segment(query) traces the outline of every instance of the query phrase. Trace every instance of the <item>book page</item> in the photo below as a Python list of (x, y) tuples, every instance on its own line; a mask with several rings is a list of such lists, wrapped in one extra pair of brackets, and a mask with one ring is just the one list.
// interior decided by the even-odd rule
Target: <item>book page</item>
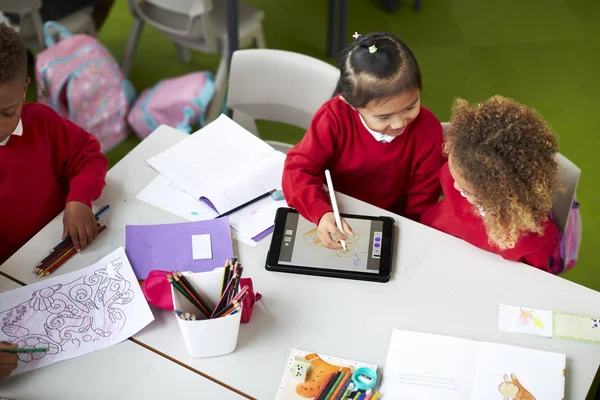
[(471, 399), (489, 399), (496, 398), (500, 400), (562, 400), (564, 396), (564, 388), (565, 380), (562, 373), (566, 367), (566, 355), (512, 346), (490, 343), (479, 343), (477, 359), (477, 370)]
[(471, 386), (473, 379), (477, 348), (477, 343), (469, 340), (430, 334), (399, 330), (395, 329), (392, 334), (382, 381), (381, 392), (383, 398), (387, 398), (407, 400), (470, 400)]
[(203, 196), (210, 197), (215, 190), (221, 189), (228, 181), (253, 169), (255, 165), (275, 151), (272, 147), (234, 122), (223, 114), (214, 121), (177, 144), (148, 160), (149, 165), (197, 199)]

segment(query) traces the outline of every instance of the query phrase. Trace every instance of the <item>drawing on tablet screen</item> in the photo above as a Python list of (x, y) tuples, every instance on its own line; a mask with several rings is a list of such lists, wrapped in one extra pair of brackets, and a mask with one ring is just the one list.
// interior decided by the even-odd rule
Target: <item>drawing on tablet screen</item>
[[(359, 241), (361, 234), (355, 234), (354, 236), (350, 237), (346, 241), (346, 250), (340, 249), (335, 251), (336, 256), (340, 258), (347, 258), (352, 257), (354, 261), (354, 265), (356, 266), (360, 265), (365, 258), (366, 258), (367, 252), (357, 252), (359, 247), (360, 241)], [(317, 228), (313, 228), (303, 234), (304, 239), (307, 244), (311, 247), (316, 248), (324, 248), (324, 245), (318, 237)]]

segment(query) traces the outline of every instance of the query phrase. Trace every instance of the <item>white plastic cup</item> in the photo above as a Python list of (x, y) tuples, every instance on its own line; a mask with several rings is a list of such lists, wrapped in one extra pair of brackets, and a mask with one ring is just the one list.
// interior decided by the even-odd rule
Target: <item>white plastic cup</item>
[[(177, 290), (172, 286), (173, 303), (176, 310), (195, 315), (197, 319), (192, 321), (184, 320), (175, 315), (188, 351), (191, 356), (200, 358), (211, 357), (228, 354), (234, 351), (236, 347), (241, 317), (241, 310), (232, 315), (212, 319), (208, 319)], [(220, 297), (223, 278), (223, 268), (218, 268), (213, 271), (200, 273), (182, 273), (198, 293), (212, 306), (216, 305)]]

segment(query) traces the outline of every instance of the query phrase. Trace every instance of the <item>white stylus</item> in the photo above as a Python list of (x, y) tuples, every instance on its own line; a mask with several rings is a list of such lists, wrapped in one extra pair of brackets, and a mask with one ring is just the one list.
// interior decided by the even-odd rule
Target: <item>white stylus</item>
[[(345, 235), (346, 234), (343, 229), (336, 199), (332, 181), (331, 175), (329, 170), (325, 170), (325, 175), (329, 193), (332, 206), (337, 227), (340, 232)], [(344, 240), (340, 240), (343, 250), (346, 250), (346, 244)]]

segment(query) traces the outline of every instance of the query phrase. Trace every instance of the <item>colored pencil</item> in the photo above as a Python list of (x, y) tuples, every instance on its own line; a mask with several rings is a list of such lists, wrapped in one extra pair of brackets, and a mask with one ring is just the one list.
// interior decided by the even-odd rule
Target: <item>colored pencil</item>
[(352, 372), (349, 372), (349, 374), (348, 378), (344, 383), (341, 388), (341, 389), (337, 395), (335, 396), (334, 400), (341, 400), (343, 395), (344, 395), (350, 384), (351, 386), (352, 382), (352, 378), (351, 380)]
[(341, 380), (336, 389), (329, 398), (330, 400), (334, 400), (338, 397), (340, 393), (342, 393), (345, 389), (349, 381), (351, 374), (350, 370), (343, 375), (342, 380)]
[(194, 301), (194, 303), (198, 309), (208, 317), (210, 317), (211, 313), (202, 305), (198, 298), (194, 295), (190, 289), (190, 288), (186, 287), (180, 279), (181, 278), (175, 274), (177, 273), (173, 273), (173, 278), (188, 294)]
[(363, 393), (359, 396), (358, 400), (363, 400), (365, 399), (367, 395), (365, 391), (364, 393)]
[(235, 302), (231, 305), (213, 315), (212, 318), (218, 318), (223, 315), (228, 314), (240, 306), (239, 303)]
[[(71, 246), (50, 264), (44, 267), (44, 269), (40, 269), (38, 273), (38, 278), (49, 275), (56, 270), (65, 263), (77, 253), (74, 247)], [(98, 235), (107, 229), (105, 225), (99, 228)]]
[[(39, 263), (37, 267), (43, 266), (49, 262), (52, 258), (56, 256), (56, 252), (63, 250), (68, 247), (72, 245), (72, 241), (70, 236), (69, 236), (63, 240), (55, 247), (51, 250), (49, 255), (43, 260)], [(108, 206), (103, 207), (100, 211), (95, 214), (95, 218), (98, 219), (110, 209), (110, 205), (106, 205)]]
[(329, 383), (333, 378), (335, 374), (333, 371), (323, 383), (319, 390), (314, 398), (314, 400), (317, 400), (320, 396), (325, 390)]
[(354, 386), (354, 385), (351, 381), (350, 383), (346, 389), (346, 390), (343, 395), (342, 394), (341, 400), (346, 400), (350, 394)]
[(221, 289), (220, 296), (222, 296), (224, 292), (228, 282), (228, 274), (230, 266), (229, 265), (229, 259), (227, 259), (224, 268), (222, 285)]
[(339, 371), (335, 373), (335, 374), (324, 389), (319, 396), (315, 397), (315, 400), (324, 400), (331, 389), (337, 381), (342, 372)]
[(189, 281), (181, 272), (177, 272), (176, 274), (179, 278), (180, 280), (190, 291), (198, 300), (201, 304), (207, 311), (209, 315), (212, 314), (212, 309), (202, 296), (197, 292), (193, 286)]
[(372, 400), (376, 400), (380, 398), (380, 392), (378, 392), (380, 391), (376, 392), (374, 396), (370, 399)]
[(233, 315), (241, 311), (241, 307), (240, 306), (236, 306), (234, 309), (229, 312), (223, 314), (217, 317), (218, 318), (222, 318), (228, 316)]
[(38, 347), (40, 348), (34, 347), (22, 347), (24, 348), (20, 348), (10, 349), (0, 350), (0, 352), (15, 353), (20, 353), (39, 352), (44, 352), (48, 351), (48, 347)]
[(237, 301), (239, 302), (247, 295), (248, 291), (248, 286), (244, 286), (241, 291), (232, 298), (231, 301)]
[(273, 189), (243, 204), (228, 211), (220, 215), (216, 218), (220, 218), (234, 213), (258, 201), (271, 195), (275, 192), (276, 192), (276, 189)]
[(362, 394), (359, 390), (354, 397), (353, 400), (359, 400), (362, 395)]
[(341, 389), (341, 382), (346, 379), (348, 372), (345, 372), (340, 374), (338, 378), (328, 393), (324, 398), (324, 400), (330, 400), (334, 394), (335, 393), (340, 389)]
[(243, 268), (241, 264), (239, 264), (236, 269), (235, 276), (233, 279), (233, 286), (230, 291), (229, 294), (228, 299), (228, 303), (231, 302), (232, 298), (236, 296), (238, 292), (240, 279), (243, 272)]
[(183, 288), (173, 279), (171, 275), (167, 275), (167, 278), (169, 282), (170, 283), (193, 305), (197, 308), (200, 309), (198, 305), (195, 302)]
[(235, 273), (234, 276), (229, 281), (225, 290), (214, 309), (212, 314), (211, 317), (212, 317), (223, 309), (223, 307), (227, 307), (228, 303), (226, 300), (228, 299), (229, 291), (231, 290), (232, 286), (232, 282), (235, 277)]
[(373, 393), (369, 393), (364, 399), (365, 400), (369, 400), (373, 397)]

